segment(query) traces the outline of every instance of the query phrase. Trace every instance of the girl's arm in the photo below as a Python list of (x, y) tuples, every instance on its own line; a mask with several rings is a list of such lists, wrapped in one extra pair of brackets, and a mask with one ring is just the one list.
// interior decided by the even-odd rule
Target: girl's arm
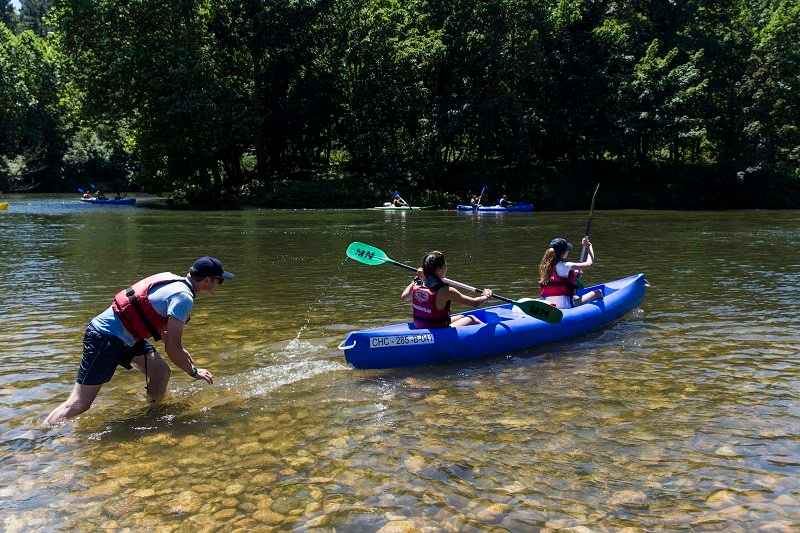
[(421, 268), (417, 268), (417, 275), (415, 279), (402, 291), (400, 298), (404, 301), (410, 301), (412, 289), (417, 280), (422, 279), (423, 272)]
[(448, 287), (448, 298), (451, 300), (466, 306), (474, 307), (487, 301), (492, 295), (491, 289), (484, 289), (482, 296), (472, 297), (466, 296), (453, 287)]
[(405, 301), (409, 301), (411, 297), (411, 292), (413, 287), (416, 281), (412, 281), (402, 292), (400, 296), (401, 300)]
[(583, 246), (588, 246), (588, 252), (587, 256), (586, 261), (582, 262), (570, 263), (572, 269), (583, 269), (589, 267), (593, 265), (594, 258), (594, 254), (593, 247), (588, 237), (584, 237), (582, 243)]

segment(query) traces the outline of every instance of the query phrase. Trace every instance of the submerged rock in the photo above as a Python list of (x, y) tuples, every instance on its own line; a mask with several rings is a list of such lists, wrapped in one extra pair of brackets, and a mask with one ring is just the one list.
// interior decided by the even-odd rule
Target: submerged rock
[(198, 493), (187, 490), (179, 493), (173, 501), (169, 509), (171, 512), (179, 514), (192, 514), (197, 512), (200, 508), (204, 500)]
[(730, 446), (725, 445), (716, 449), (714, 452), (716, 455), (724, 457), (735, 457), (739, 454)]
[(267, 485), (275, 481), (277, 477), (276, 473), (270, 472), (264, 472), (257, 474), (250, 479), (250, 483), (257, 485)]
[(195, 447), (200, 445), (202, 441), (199, 436), (193, 435), (188, 435), (188, 436), (181, 438), (177, 446), (184, 448), (188, 448)]
[(416, 473), (422, 470), (425, 466), (425, 459), (418, 455), (413, 455), (406, 458), (403, 462), (406, 469), (413, 473)]
[(244, 486), (240, 484), (231, 484), (226, 487), (224, 491), (225, 495), (234, 496), (240, 494), (245, 490)]
[(726, 507), (734, 504), (736, 493), (727, 489), (719, 489), (706, 498), (706, 503), (709, 507), (716, 508)]
[(214, 513), (212, 516), (215, 520), (220, 521), (226, 521), (232, 519), (237, 513), (237, 509), (227, 508)]
[(147, 498), (151, 497), (155, 495), (155, 490), (151, 488), (146, 488), (148, 489), (140, 489), (134, 492), (132, 496), (142, 498)]
[(269, 525), (277, 525), (281, 523), (285, 520), (285, 516), (270, 510), (260, 510), (253, 513), (253, 518), (261, 522), (265, 523)]
[(778, 521), (773, 521), (762, 524), (758, 529), (759, 532), (772, 533), (783, 533), (796, 532), (795, 526), (792, 522), (784, 520), (776, 520)]
[(241, 445), (236, 448), (237, 452), (242, 455), (249, 455), (256, 454), (260, 453), (263, 449), (264, 445), (258, 442), (249, 442)]
[(302, 524), (303, 529), (310, 528), (317, 528), (327, 526), (330, 522), (330, 517), (326, 515), (322, 515), (324, 516), (319, 516), (308, 520)]
[(476, 515), (475, 515), (478, 520), (489, 523), (500, 521), (503, 515), (511, 509), (510, 505), (501, 503), (494, 503), (477, 510)]
[(625, 490), (614, 493), (608, 502), (609, 505), (614, 507), (627, 505), (630, 506), (640, 506), (645, 505), (647, 501), (647, 497), (644, 492), (639, 491)]
[(379, 533), (415, 533), (420, 531), (410, 520), (394, 520), (387, 523), (376, 532)]

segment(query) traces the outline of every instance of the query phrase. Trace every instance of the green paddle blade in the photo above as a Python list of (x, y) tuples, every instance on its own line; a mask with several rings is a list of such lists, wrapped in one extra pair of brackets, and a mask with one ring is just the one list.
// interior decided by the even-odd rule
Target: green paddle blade
[(350, 258), (365, 265), (374, 266), (380, 265), (388, 261), (389, 259), (385, 252), (373, 246), (359, 242), (352, 242), (348, 247), (345, 254)]
[(525, 298), (514, 302), (516, 306), (520, 308), (525, 313), (533, 317), (549, 323), (557, 323), (561, 321), (563, 317), (562, 311), (540, 300), (529, 299)]

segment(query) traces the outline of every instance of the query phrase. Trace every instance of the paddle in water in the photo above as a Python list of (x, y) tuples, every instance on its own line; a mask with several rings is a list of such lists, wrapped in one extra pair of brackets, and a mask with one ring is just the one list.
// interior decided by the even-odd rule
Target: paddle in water
[(476, 209), (480, 207), (483, 195), (486, 189), (486, 186), (484, 185), (481, 190), (478, 200), (477, 205), (474, 206)]
[[(416, 272), (417, 268), (392, 259), (382, 250), (371, 245), (359, 242), (351, 242), (346, 251), (346, 256), (358, 262), (370, 266), (377, 266), (386, 263), (390, 263), (410, 271)], [(493, 298), (516, 305), (525, 313), (535, 318), (551, 323), (559, 323), (562, 318), (562, 311), (542, 301), (530, 299), (516, 300), (493, 294)], [(482, 290), (444, 277), (442, 281), (447, 285), (470, 292), (480, 294)]]
[[(595, 203), (596, 196), (599, 189), (599, 183), (598, 183), (593, 194), (591, 203), (589, 216), (587, 222), (585, 232), (583, 236), (590, 237), (591, 225)], [(588, 247), (583, 245), (581, 253), (580, 259), (581, 263), (585, 261), (588, 254)]]

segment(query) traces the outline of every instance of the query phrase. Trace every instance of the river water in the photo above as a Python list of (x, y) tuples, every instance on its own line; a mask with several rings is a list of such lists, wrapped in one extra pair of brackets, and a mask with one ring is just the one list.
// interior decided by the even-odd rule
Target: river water
[[(640, 308), (606, 330), (576, 340), (467, 364), (399, 370), (354, 371), (335, 348), (348, 331), (407, 319), (410, 310), (398, 297), (409, 275), (391, 266), (368, 267), (345, 260), (344, 249), (353, 239), (378, 245), (397, 259), (416, 262), (431, 248), (447, 253), (450, 277), (516, 297), (533, 296), (538, 259), (552, 236), (580, 238), (585, 212), (474, 216), (452, 212), (298, 211), (181, 212), (77, 205), (70, 197), (7, 197), (12, 206), (0, 216), (0, 528), (7, 531), (124, 529), (143, 531), (319, 530), (324, 531), (672, 531), (798, 531), (800, 517), (800, 212), (596, 212), (592, 230), (599, 263), (586, 275), (594, 283), (644, 271), (652, 285)], [(67, 396), (75, 379), (85, 324), (106, 307), (115, 292), (145, 275), (166, 270), (183, 274), (195, 257), (216, 254), (237, 277), (210, 297), (198, 297), (184, 342), (199, 364), (215, 373), (215, 385), (200, 384), (174, 369), (167, 401), (152, 410), (145, 403), (143, 376), (120, 368), (87, 414), (58, 428), (41, 428), (41, 419)]]

